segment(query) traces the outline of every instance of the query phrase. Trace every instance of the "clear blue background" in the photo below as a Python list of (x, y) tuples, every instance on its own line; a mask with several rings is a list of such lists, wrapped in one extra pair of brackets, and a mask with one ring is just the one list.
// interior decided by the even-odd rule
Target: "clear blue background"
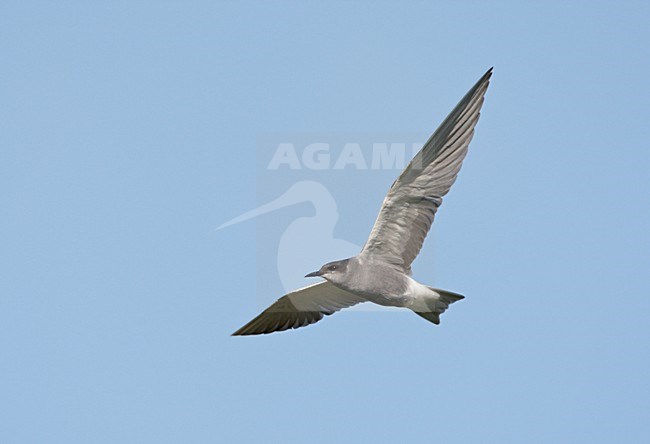
[[(650, 262), (649, 32), (650, 8), (647, 2), (360, 2), (256, 2), (2, 2), (0, 15), (0, 442), (318, 442), (375, 440), (417, 442), (650, 442), (650, 339), (648, 275)], [(275, 131), (431, 131), (488, 66), (496, 69), (479, 126), (460, 178), (439, 214), (432, 243), (427, 243), (415, 267), (415, 277), (468, 295), (435, 327), (408, 313), (340, 313), (311, 328), (259, 338), (232, 338), (228, 335), (257, 312), (255, 293), (255, 222), (215, 232), (220, 223), (256, 205), (255, 135)], [(343, 237), (362, 244), (393, 173), (388, 171), (382, 186), (369, 186), (366, 200), (356, 195), (341, 203)]]

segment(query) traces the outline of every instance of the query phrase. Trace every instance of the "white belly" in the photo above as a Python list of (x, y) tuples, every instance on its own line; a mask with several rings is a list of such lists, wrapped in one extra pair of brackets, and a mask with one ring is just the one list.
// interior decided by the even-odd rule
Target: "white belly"
[(405, 296), (407, 296), (409, 300), (408, 307), (415, 311), (429, 312), (430, 310), (425, 302), (427, 299), (436, 298), (439, 296), (438, 294), (426, 286), (409, 277), (409, 281)]

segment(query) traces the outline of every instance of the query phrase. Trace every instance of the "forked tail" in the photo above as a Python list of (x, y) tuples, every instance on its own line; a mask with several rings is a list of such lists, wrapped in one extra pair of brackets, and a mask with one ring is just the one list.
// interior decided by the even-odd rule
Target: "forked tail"
[(440, 323), (440, 316), (449, 306), (449, 305), (462, 299), (464, 299), (464, 296), (456, 293), (444, 290), (428, 287), (439, 295), (439, 298), (433, 298), (425, 302), (430, 310), (429, 312), (414, 311), (416, 314), (437, 325)]

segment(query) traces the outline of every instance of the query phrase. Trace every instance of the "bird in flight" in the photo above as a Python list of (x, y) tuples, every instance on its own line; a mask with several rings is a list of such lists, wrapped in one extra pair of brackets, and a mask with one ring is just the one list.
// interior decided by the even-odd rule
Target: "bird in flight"
[(364, 302), (371, 302), (381, 305), (407, 308), (434, 324), (440, 324), (440, 316), (451, 304), (465, 297), (459, 294), (427, 286), (411, 278), (411, 265), (420, 250), (442, 200), (456, 179), (474, 132), (492, 72), (491, 67), (460, 101), (392, 185), (385, 198), (366, 244), (357, 256), (328, 263), (305, 277), (322, 277), (324, 281), (290, 292), (279, 299), (255, 318), (235, 332), (232, 336), (266, 334), (310, 325), (342, 309)]

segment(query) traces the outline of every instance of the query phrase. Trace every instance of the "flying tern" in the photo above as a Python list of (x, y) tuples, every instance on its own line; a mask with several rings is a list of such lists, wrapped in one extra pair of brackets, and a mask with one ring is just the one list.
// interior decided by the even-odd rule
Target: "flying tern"
[(370, 302), (381, 305), (407, 308), (434, 324), (440, 324), (440, 316), (451, 304), (465, 297), (459, 294), (421, 284), (411, 277), (411, 264), (419, 252), (443, 199), (456, 179), (474, 132), (492, 72), (491, 67), (460, 101), (392, 185), (385, 198), (366, 244), (357, 256), (328, 263), (304, 277), (322, 277), (324, 281), (287, 293), (255, 318), (235, 332), (234, 336), (264, 334), (302, 327), (319, 321), (325, 316), (363, 302)]

